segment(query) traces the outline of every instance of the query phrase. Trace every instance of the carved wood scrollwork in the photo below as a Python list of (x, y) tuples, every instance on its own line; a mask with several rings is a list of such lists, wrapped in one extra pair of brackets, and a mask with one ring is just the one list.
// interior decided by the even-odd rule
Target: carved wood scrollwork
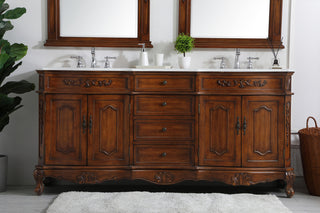
[(217, 84), (220, 86), (225, 87), (237, 87), (241, 88), (252, 87), (264, 87), (267, 83), (267, 81), (265, 80), (246, 80), (217, 80)]
[(44, 189), (44, 185), (43, 182), (44, 178), (44, 174), (43, 170), (35, 169), (33, 175), (36, 182), (36, 187), (34, 191), (39, 195), (41, 195)]
[(286, 190), (287, 197), (291, 198), (294, 194), (295, 193), (293, 188), (293, 184), (294, 182), (295, 176), (293, 171), (287, 171), (286, 174), (286, 185), (285, 192)]
[(232, 185), (251, 185), (256, 183), (252, 181), (252, 177), (247, 173), (238, 173), (234, 174), (231, 178)]
[(112, 80), (93, 80), (85, 79), (87, 80), (81, 79), (76, 79), (78, 80), (70, 79), (64, 79), (63, 81), (65, 85), (70, 86), (84, 87), (86, 88), (95, 87), (110, 86), (112, 84)]
[(76, 177), (76, 181), (80, 184), (92, 184), (97, 183), (99, 182), (95, 174), (86, 172), (84, 172), (82, 173)]
[(154, 179), (155, 182), (160, 183), (172, 183), (174, 180), (174, 175), (168, 172), (157, 172), (159, 173), (155, 174)]

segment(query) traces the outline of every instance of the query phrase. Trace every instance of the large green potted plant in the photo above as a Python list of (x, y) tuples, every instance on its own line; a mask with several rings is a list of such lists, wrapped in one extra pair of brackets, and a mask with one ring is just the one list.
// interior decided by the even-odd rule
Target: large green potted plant
[[(16, 19), (20, 17), (26, 12), (26, 8), (17, 8), (9, 10), (9, 6), (4, 0), (0, 0), (0, 133), (9, 122), (9, 115), (13, 112), (22, 107), (21, 102), (21, 97), (12, 95), (13, 94), (22, 94), (34, 90), (35, 85), (25, 80), (17, 81), (5, 81), (7, 77), (19, 67), (23, 63), (20, 61), (26, 54), (28, 49), (26, 45), (16, 43), (12, 44), (8, 41), (3, 38), (6, 32), (13, 29), (13, 24), (9, 21), (12, 19)], [(8, 156), (0, 154), (0, 192), (6, 190), (7, 168)]]
[(187, 56), (186, 57), (186, 52), (190, 52), (194, 47), (194, 39), (191, 37), (182, 33), (178, 35), (178, 36), (175, 43), (175, 48), (177, 52), (178, 53), (182, 53), (183, 55), (183, 57), (179, 57), (179, 66), (184, 69), (189, 68), (191, 63), (191, 57)]

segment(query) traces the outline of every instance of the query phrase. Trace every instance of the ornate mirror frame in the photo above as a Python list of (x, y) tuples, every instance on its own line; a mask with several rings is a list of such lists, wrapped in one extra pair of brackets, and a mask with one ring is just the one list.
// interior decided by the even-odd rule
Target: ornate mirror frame
[(137, 43), (145, 43), (146, 47), (150, 48), (153, 47), (150, 40), (150, 0), (138, 0), (138, 38), (126, 38), (94, 37), (60, 37), (60, 0), (47, 0), (48, 26), (48, 38), (44, 46), (62, 46), (85, 47), (140, 47)]
[[(195, 47), (200, 48), (270, 48), (270, 41), (274, 47), (284, 48), (281, 39), (282, 10), (282, 0), (270, 0), (269, 28), (268, 38), (264, 39), (226, 38), (195, 38)], [(191, 15), (191, 0), (179, 0), (179, 33), (190, 35)]]

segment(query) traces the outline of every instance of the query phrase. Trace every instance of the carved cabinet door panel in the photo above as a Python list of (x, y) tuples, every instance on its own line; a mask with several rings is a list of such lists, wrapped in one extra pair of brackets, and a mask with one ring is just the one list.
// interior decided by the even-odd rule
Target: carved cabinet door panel
[(243, 153), (242, 160), (242, 165), (245, 167), (284, 167), (284, 137), (285, 131), (284, 120), (285, 116), (284, 109), (284, 96), (244, 96), (242, 107), (243, 112), (242, 129), (242, 149)]
[(241, 96), (200, 96), (200, 103), (199, 140), (199, 164), (203, 166), (241, 166), (241, 132), (240, 128), (241, 118)]
[(123, 95), (89, 95), (88, 100), (88, 165), (106, 165), (110, 166), (115, 165), (129, 165), (129, 132), (128, 134), (129, 126), (129, 108), (129, 96)]
[(45, 165), (86, 165), (86, 148), (87, 142), (85, 126), (81, 125), (87, 120), (87, 95), (82, 95), (50, 94), (46, 95), (45, 116)]

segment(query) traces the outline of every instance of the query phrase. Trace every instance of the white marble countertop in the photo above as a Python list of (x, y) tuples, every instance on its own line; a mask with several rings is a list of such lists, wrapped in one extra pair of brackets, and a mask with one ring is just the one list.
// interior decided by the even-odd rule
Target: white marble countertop
[(292, 72), (295, 70), (289, 69), (227, 69), (229, 68), (221, 69), (209, 69), (203, 68), (193, 69), (195, 68), (185, 69), (172, 68), (168, 69), (156, 69), (152, 68), (148, 69), (134, 68), (81, 68), (61, 67), (46, 67), (48, 68), (43, 68), (39, 70), (54, 71), (119, 71), (146, 72)]

